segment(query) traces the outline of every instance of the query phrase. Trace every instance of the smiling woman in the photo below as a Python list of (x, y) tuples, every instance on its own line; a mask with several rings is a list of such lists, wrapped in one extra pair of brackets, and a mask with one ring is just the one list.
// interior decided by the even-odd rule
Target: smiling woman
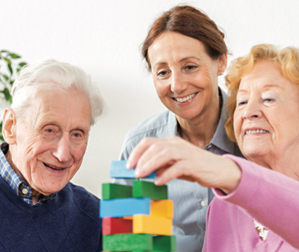
[[(226, 68), (227, 62), (227, 49), (224, 39), (224, 35), (210, 18), (202, 12), (190, 6), (176, 6), (161, 15), (154, 23), (150, 29), (142, 47), (142, 53), (152, 75), (155, 88), (159, 98), (167, 110), (146, 120), (130, 130), (125, 139), (121, 152), (121, 159), (128, 159), (133, 148), (145, 137), (163, 137), (178, 136), (193, 145), (217, 154), (224, 154), (229, 153), (241, 156), (238, 146), (228, 139), (224, 127), (227, 112), (224, 107), (227, 97), (224, 91), (218, 87), (218, 76), (222, 75)], [(205, 218), (207, 207), (213, 197), (212, 191), (198, 184), (185, 181), (175, 180), (168, 183), (169, 198), (174, 201), (173, 233), (176, 237), (178, 251), (200, 251), (203, 243), (205, 228)], [(116, 180), (117, 183), (131, 184), (131, 180)]]
[[(251, 73), (242, 78), (237, 96), (236, 107), (234, 114), (235, 119), (234, 124), (235, 136), (241, 151), (250, 157), (254, 157), (255, 162), (263, 166), (279, 171), (286, 168), (281, 165), (279, 161), (287, 149), (289, 149), (293, 146), (297, 148), (298, 133), (295, 129), (299, 124), (299, 101), (298, 103), (299, 91), (298, 86), (290, 80), (283, 76), (279, 64), (265, 60), (256, 63)], [(288, 174), (293, 168), (288, 167)], [(287, 125), (281, 122), (288, 121)]]

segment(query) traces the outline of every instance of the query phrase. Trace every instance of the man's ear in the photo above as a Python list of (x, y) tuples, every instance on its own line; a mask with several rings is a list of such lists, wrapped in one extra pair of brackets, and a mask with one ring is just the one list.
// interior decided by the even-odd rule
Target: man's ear
[(218, 60), (218, 75), (222, 75), (224, 72), (227, 66), (227, 55), (226, 53), (222, 55), (221, 55)]
[(5, 140), (8, 144), (13, 145), (11, 144), (16, 144), (16, 117), (14, 111), (10, 108), (6, 108), (4, 112), (3, 119), (2, 133)]

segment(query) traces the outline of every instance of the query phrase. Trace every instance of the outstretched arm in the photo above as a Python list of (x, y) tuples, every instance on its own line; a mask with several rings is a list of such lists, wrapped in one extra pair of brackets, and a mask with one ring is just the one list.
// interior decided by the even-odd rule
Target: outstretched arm
[(136, 166), (136, 177), (143, 177), (148, 175), (155, 171), (157, 175), (155, 182), (158, 185), (162, 185), (175, 178), (178, 178), (190, 181), (197, 182), (203, 186), (211, 188), (218, 188), (227, 194), (233, 191), (238, 186), (241, 176), (241, 171), (237, 164), (229, 159), (209, 152), (201, 149), (178, 137), (172, 137), (168, 138), (145, 138), (136, 146), (130, 155), (127, 165), (129, 169)]

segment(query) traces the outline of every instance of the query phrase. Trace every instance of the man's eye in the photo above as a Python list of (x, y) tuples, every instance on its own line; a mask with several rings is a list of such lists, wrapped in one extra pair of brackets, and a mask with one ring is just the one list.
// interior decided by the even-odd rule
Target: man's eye
[(80, 141), (84, 139), (85, 138), (84, 136), (84, 132), (79, 130), (80, 131), (76, 131), (71, 134), (73, 140), (76, 141)]
[(73, 136), (77, 138), (80, 137), (82, 137), (82, 134), (76, 133), (74, 133)]

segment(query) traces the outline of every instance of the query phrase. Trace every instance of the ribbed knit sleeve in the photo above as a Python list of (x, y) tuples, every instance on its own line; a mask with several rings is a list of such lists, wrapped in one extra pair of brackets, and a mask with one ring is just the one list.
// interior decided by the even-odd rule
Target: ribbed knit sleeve
[(232, 193), (228, 195), (223, 195), (223, 193), (216, 189), (213, 190), (217, 198), (233, 204), (240, 207), (254, 219), (281, 237), (287, 242), (296, 248), (299, 248), (299, 241), (298, 237), (299, 223), (298, 213), (299, 207), (299, 182), (282, 174), (260, 166), (244, 159), (229, 155), (225, 155), (225, 157), (229, 158), (235, 162), (242, 170), (242, 175), (241, 180), (236, 190)]

